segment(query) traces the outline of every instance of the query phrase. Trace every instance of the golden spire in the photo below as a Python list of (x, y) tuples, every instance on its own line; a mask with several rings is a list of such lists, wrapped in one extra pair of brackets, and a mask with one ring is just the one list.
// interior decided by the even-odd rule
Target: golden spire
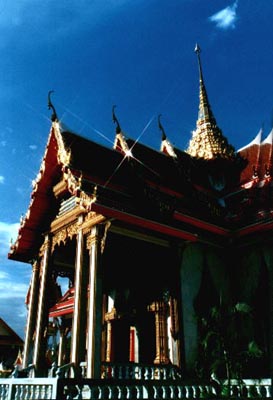
[(224, 158), (231, 158), (235, 156), (235, 151), (233, 147), (228, 144), (227, 140), (223, 135), (221, 130), (217, 125), (215, 118), (210, 107), (206, 90), (204, 83), (200, 54), (200, 47), (196, 43), (195, 52), (197, 54), (199, 71), (199, 83), (200, 87), (199, 96), (199, 106), (198, 119), (196, 125), (196, 130), (192, 132), (192, 138), (189, 143), (187, 151), (191, 156), (207, 159)]

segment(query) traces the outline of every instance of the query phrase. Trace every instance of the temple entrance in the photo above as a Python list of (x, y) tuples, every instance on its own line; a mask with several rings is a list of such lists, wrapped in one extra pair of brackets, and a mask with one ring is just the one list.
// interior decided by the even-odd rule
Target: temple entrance
[[(171, 294), (175, 294), (174, 274), (169, 274), (169, 268), (177, 268), (173, 264), (168, 245), (164, 241), (164, 245), (137, 239), (108, 231), (107, 238), (101, 260), (102, 288), (103, 297), (102, 312), (102, 336), (101, 361), (118, 364), (137, 363), (150, 365), (155, 364), (169, 364), (171, 359), (169, 345), (171, 336), (169, 320), (171, 314), (169, 302)], [(72, 356), (68, 357), (69, 345), (69, 339), (72, 329), (74, 308), (74, 293), (76, 245), (75, 240), (69, 240), (65, 245), (61, 244), (55, 247), (52, 269), (56, 276), (67, 278), (68, 285), (67, 291), (59, 302), (51, 306), (49, 316), (58, 320), (59, 332), (58, 337), (60, 342), (55, 346), (58, 350), (58, 365), (71, 361)], [(87, 343), (82, 344), (81, 362), (86, 361)], [(87, 268), (88, 252), (86, 248), (83, 255), (84, 268)], [(83, 328), (88, 331), (88, 319), (83, 315)], [(89, 305), (87, 300), (86, 302), (88, 311)], [(177, 354), (174, 359), (178, 360)]]

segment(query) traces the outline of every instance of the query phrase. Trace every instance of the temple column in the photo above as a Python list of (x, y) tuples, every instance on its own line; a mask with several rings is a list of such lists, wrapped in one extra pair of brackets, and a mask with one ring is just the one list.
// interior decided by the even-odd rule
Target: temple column
[(33, 362), (35, 366), (37, 376), (42, 376), (46, 373), (45, 359), (46, 341), (47, 339), (44, 334), (47, 324), (48, 310), (46, 294), (47, 290), (50, 253), (50, 244), (51, 246), (49, 235), (46, 235), (43, 247), (43, 257), (41, 266), (40, 283), (39, 297), (37, 319), (35, 337), (34, 351)]
[(32, 276), (30, 290), (29, 308), (28, 310), (27, 325), (26, 329), (24, 349), (23, 358), (23, 368), (26, 368), (31, 362), (31, 353), (33, 349), (33, 337), (35, 329), (35, 324), (37, 316), (38, 292), (39, 294), (39, 265), (37, 261), (34, 261), (32, 268)]
[(168, 336), (170, 337), (170, 340), (172, 344), (172, 363), (178, 366), (181, 366), (180, 342), (180, 330), (179, 313), (178, 308), (179, 310), (178, 300), (175, 298), (171, 297), (169, 301), (170, 315), (170, 328)]
[(89, 312), (88, 319), (87, 342), (87, 378), (100, 378), (101, 372), (101, 348), (102, 326), (102, 286), (101, 265), (100, 261), (101, 255), (101, 232), (102, 226), (97, 225), (92, 228), (88, 241), (87, 246), (89, 250), (90, 257), (89, 260), (90, 264), (89, 269), (90, 274), (89, 279)]
[(168, 347), (167, 323), (167, 306), (165, 302), (161, 301), (155, 301), (151, 307), (151, 311), (154, 311), (155, 315), (156, 342), (156, 356), (154, 360), (154, 364), (166, 364), (170, 363)]
[(194, 376), (195, 372), (196, 364), (198, 357), (198, 328), (194, 305), (194, 301), (200, 289), (202, 278), (202, 274), (204, 266), (204, 252), (202, 247), (198, 244), (188, 244), (183, 253), (180, 271), (180, 283), (181, 287), (180, 291), (181, 295), (181, 306), (183, 338), (183, 368), (185, 376)]
[(65, 335), (65, 330), (62, 326), (60, 329), (59, 350), (58, 348), (58, 366), (62, 366), (63, 364), (63, 359), (65, 347), (66, 336)]
[[(71, 343), (71, 361), (75, 366), (79, 366), (80, 362), (85, 360), (86, 336), (86, 312), (87, 290), (87, 269), (85, 264), (84, 266), (84, 237), (82, 229), (79, 229), (77, 236), (76, 261), (75, 262), (75, 286), (74, 309), (72, 328)], [(83, 216), (79, 217), (78, 225), (81, 226), (83, 221)]]
[(112, 362), (113, 360), (113, 334), (112, 323), (115, 319), (117, 315), (116, 314), (116, 310), (113, 306), (112, 310), (105, 314), (105, 321), (107, 325), (106, 342), (106, 354), (105, 361), (108, 362)]

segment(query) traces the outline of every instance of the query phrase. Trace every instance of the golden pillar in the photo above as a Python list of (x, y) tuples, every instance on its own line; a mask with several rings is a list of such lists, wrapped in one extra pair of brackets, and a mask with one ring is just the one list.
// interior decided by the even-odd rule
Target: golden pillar
[[(80, 228), (77, 235), (77, 246), (76, 250), (75, 271), (75, 285), (74, 308), (72, 328), (71, 343), (71, 362), (78, 366), (79, 366), (80, 362), (85, 360), (86, 336), (86, 312), (87, 290), (87, 267), (84, 263), (84, 237), (82, 229)], [(83, 216), (80, 216), (78, 222), (80, 227), (83, 221)]]
[(29, 305), (27, 321), (24, 349), (23, 358), (23, 368), (25, 368), (32, 362), (31, 355), (33, 348), (33, 339), (35, 328), (35, 323), (37, 316), (37, 309), (39, 289), (39, 265), (37, 261), (35, 261), (32, 266), (32, 276), (30, 286), (30, 292)]
[(101, 241), (102, 237), (101, 232), (102, 226), (96, 224), (92, 229), (87, 242), (87, 246), (89, 250), (89, 297), (88, 301), (89, 307), (88, 318), (87, 341), (87, 378), (100, 378), (101, 372), (101, 352), (102, 330), (102, 305), (103, 301), (102, 290), (102, 281), (100, 260), (101, 256)]
[(39, 292), (38, 309), (36, 326), (35, 337), (34, 351), (33, 362), (35, 366), (37, 376), (44, 376), (46, 367), (45, 362), (46, 339), (45, 332), (48, 321), (47, 289), (48, 283), (49, 268), (50, 250), (51, 244), (50, 240), (49, 235), (46, 235), (44, 243), (41, 250), (42, 250), (43, 255), (40, 274), (40, 285)]
[(163, 301), (155, 301), (149, 309), (155, 313), (155, 319), (156, 341), (156, 356), (154, 360), (154, 364), (166, 364), (170, 363), (168, 346), (167, 325), (167, 304)]

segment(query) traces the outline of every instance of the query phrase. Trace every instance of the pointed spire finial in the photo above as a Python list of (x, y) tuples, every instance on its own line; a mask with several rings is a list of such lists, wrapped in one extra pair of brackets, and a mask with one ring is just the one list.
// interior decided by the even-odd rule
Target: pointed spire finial
[(52, 103), (51, 98), (51, 94), (55, 92), (52, 90), (51, 89), (48, 93), (48, 107), (49, 111), (51, 108), (52, 112), (51, 119), (54, 123), (54, 121), (58, 121), (57, 113), (56, 112), (54, 105)]
[(197, 55), (198, 60), (199, 74), (200, 82), (201, 80), (203, 84), (203, 78), (201, 62), (200, 53), (201, 53), (201, 49), (198, 43), (196, 43), (194, 51)]
[(113, 105), (112, 108), (112, 119), (113, 121), (116, 125), (116, 132), (117, 134), (121, 132), (121, 130), (119, 122), (115, 114), (115, 111), (116, 105)]
[(234, 156), (234, 148), (228, 144), (227, 140), (223, 135), (217, 124), (209, 103), (207, 92), (204, 82), (201, 61), (200, 55), (201, 51), (200, 47), (197, 43), (194, 50), (197, 55), (199, 72), (199, 108), (196, 129), (194, 132), (187, 151), (191, 156), (208, 159), (219, 158), (229, 158)]
[(160, 130), (162, 133), (162, 140), (166, 140), (166, 136), (165, 131), (162, 125), (160, 120), (161, 116), (161, 114), (159, 114), (158, 117), (158, 126)]
[(196, 43), (194, 51), (195, 51), (195, 53), (199, 55), (201, 51), (201, 49), (198, 43)]

